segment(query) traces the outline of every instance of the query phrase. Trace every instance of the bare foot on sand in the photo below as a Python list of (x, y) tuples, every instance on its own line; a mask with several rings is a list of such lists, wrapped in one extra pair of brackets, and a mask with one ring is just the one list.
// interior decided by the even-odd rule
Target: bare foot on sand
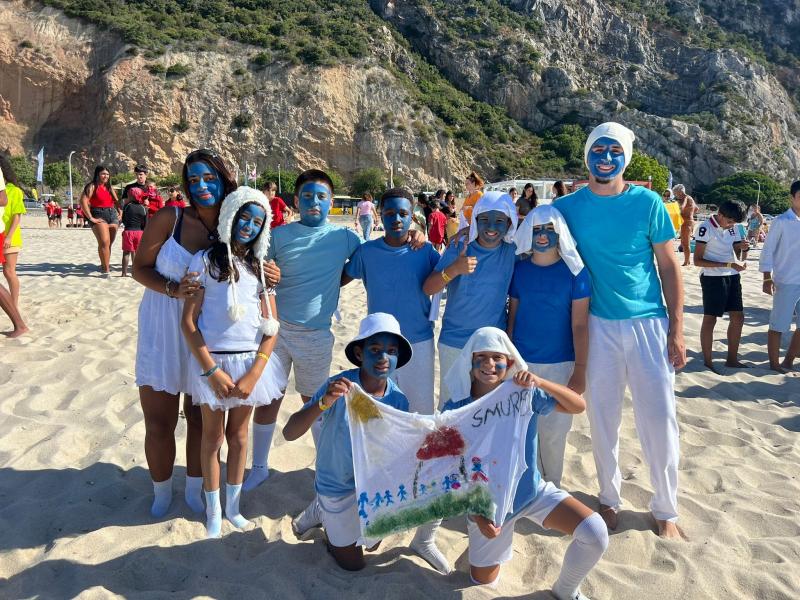
[(727, 367), (736, 368), (749, 368), (752, 366), (736, 360), (730, 361), (732, 360), (727, 360), (725, 364)]
[(710, 362), (704, 362), (704, 366), (710, 370), (711, 371), (718, 375), (723, 375), (725, 374), (721, 372)]
[(778, 373), (787, 375), (791, 377), (795, 377), (800, 375), (800, 374), (785, 367), (781, 364), (770, 364), (769, 368), (774, 371), (778, 372)]
[(609, 530), (615, 530), (618, 525), (618, 516), (616, 510), (609, 506), (600, 503), (600, 508), (599, 513), (601, 517), (604, 521), (607, 526)]
[(17, 338), (29, 332), (31, 330), (26, 326), (21, 328), (6, 332), (2, 332), (2, 336), (3, 335), (9, 338)]
[(686, 537), (676, 523), (669, 521), (655, 519), (658, 527), (658, 535), (665, 539), (686, 540)]

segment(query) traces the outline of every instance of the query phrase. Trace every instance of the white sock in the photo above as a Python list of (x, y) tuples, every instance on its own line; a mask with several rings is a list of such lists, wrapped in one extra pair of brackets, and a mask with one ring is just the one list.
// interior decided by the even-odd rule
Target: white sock
[(242, 489), (242, 484), (226, 484), (226, 495), (225, 516), (235, 527), (242, 529), (251, 523), (239, 513), (239, 507), (240, 497)]
[(579, 524), (573, 533), (573, 540), (566, 550), (560, 575), (552, 590), (555, 596), (560, 600), (573, 600), (577, 598), (586, 598), (580, 593), (579, 586), (604, 553), (608, 545), (608, 530), (601, 516), (597, 513), (593, 513)]
[(268, 464), (268, 457), (276, 424), (259, 424), (254, 422), (252, 427), (253, 449), (253, 456), (251, 469), (243, 485), (243, 491), (250, 491), (256, 488), (269, 477)]
[(452, 571), (450, 564), (435, 543), (435, 537), (436, 531), (442, 522), (442, 520), (439, 520), (423, 525), (417, 528), (415, 535), (410, 544), (410, 548), (422, 557), (439, 572), (446, 575)]
[(196, 513), (202, 513), (204, 509), (202, 498), (203, 477), (195, 477), (187, 475), (185, 485), (185, 501), (192, 511)]
[(154, 499), (151, 508), (151, 515), (156, 518), (163, 517), (168, 512), (172, 499), (172, 476), (168, 479), (160, 482), (153, 481)]
[(207, 531), (207, 538), (216, 538), (220, 537), (222, 520), (222, 514), (220, 500), (220, 489), (212, 491), (204, 491), (206, 501)]

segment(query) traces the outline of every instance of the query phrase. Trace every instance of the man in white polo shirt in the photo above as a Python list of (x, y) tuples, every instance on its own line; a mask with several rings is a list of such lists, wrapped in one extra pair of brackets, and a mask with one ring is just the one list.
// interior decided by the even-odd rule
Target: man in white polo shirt
[(739, 264), (736, 260), (736, 251), (742, 251), (747, 245), (735, 225), (745, 219), (747, 210), (744, 204), (737, 200), (728, 200), (721, 203), (717, 213), (699, 225), (695, 239), (694, 264), (703, 268), (700, 275), (703, 301), (703, 318), (700, 337), (704, 363), (707, 368), (718, 374), (722, 374), (713, 366), (712, 357), (713, 333), (717, 318), (729, 312), (729, 324), (727, 334), (728, 348), (726, 366), (734, 368), (744, 368), (748, 366), (738, 360), (738, 351), (744, 319), (741, 282), (739, 272), (746, 270), (746, 264)]
[[(759, 269), (764, 274), (763, 291), (773, 296), (773, 306), (770, 318), (768, 337), (768, 351), (770, 368), (780, 373), (791, 373), (794, 359), (800, 354), (800, 181), (794, 181), (791, 186), (790, 191), (792, 198), (791, 208), (772, 221), (760, 258)], [(790, 332), (793, 314), (797, 325), (785, 358), (781, 363), (779, 357), (782, 334)]]

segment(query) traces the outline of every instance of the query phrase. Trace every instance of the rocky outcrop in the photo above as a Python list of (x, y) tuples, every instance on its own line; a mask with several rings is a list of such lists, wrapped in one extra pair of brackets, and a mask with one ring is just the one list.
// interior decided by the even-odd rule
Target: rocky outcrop
[[(114, 170), (129, 171), (137, 161), (147, 161), (160, 174), (178, 171), (186, 153), (198, 147), (212, 147), (236, 164), (255, 163), (259, 169), (283, 164), (285, 168), (329, 167), (347, 176), (364, 167), (394, 168), (410, 186), (431, 187), (461, 178), (472, 164), (472, 155), (456, 147), (452, 140), (436, 135), (437, 121), (426, 107), (413, 107), (393, 75), (376, 60), (324, 68), (274, 65), (256, 71), (247, 61), (258, 50), (229, 42), (210, 52), (169, 53), (154, 60), (146, 59), (116, 37), (48, 8), (16, 1), (0, 3), (0, 139), (15, 152), (46, 146), (48, 156), (63, 158), (72, 150), (79, 150), (78, 166), (86, 173), (97, 163), (107, 163)], [(148, 67), (155, 62), (166, 67), (179, 63), (190, 67), (192, 72), (182, 78), (150, 73)], [(429, 132), (419, 136), (413, 123)], [(393, 43), (386, 34), (385, 44)]]
[[(505, 0), (499, 3), (516, 11), (520, 18), (531, 17), (542, 26), (535, 34), (522, 27), (504, 27), (504, 45), (475, 44), (470, 35), (462, 36), (439, 5), (421, 1), (369, 0), (373, 9), (411, 41), (412, 45), (443, 72), (449, 80), (474, 97), (505, 108), (512, 117), (537, 132), (567, 120), (587, 127), (611, 118), (626, 124), (638, 134), (638, 148), (668, 164), (677, 180), (703, 185), (743, 168), (759, 170), (786, 180), (800, 169), (800, 123), (795, 104), (781, 83), (762, 65), (730, 49), (711, 50), (687, 44), (675, 31), (633, 16), (602, 0)], [(716, 7), (726, 18), (749, 22), (754, 36), (766, 25), (752, 23), (747, 11), (757, 2), (702, 2)], [(797, 21), (796, 3), (789, 0), (764, 0), (752, 17), (780, 6), (780, 14)], [(787, 40), (797, 39), (796, 29), (781, 25)], [(684, 1), (684, 9), (700, 11), (698, 2)], [(529, 67), (523, 59), (533, 53), (539, 60)]]

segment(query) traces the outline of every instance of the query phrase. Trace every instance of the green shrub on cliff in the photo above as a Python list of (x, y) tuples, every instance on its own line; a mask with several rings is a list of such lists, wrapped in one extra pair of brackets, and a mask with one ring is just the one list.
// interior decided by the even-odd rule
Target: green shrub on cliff
[(759, 200), (763, 213), (776, 215), (789, 209), (790, 203), (789, 190), (787, 186), (762, 173), (747, 171), (743, 171), (720, 179), (705, 190), (700, 190), (699, 196), (704, 203), (718, 205), (725, 200), (734, 199), (740, 200), (749, 206)]

